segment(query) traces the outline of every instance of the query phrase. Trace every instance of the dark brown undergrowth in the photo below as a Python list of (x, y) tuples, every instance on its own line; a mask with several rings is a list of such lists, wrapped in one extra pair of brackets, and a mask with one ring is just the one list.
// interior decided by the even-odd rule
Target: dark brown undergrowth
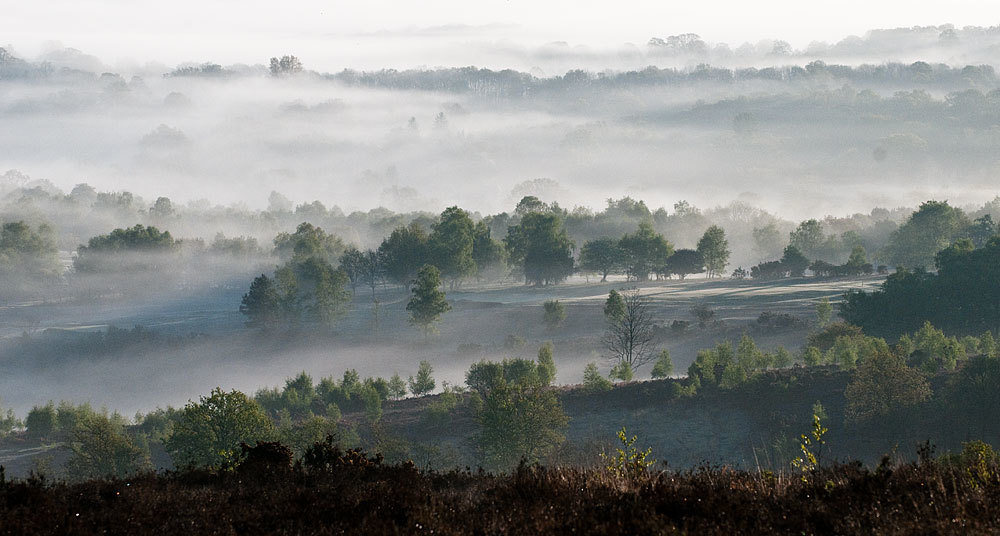
[(473, 471), (420, 472), (411, 464), (388, 465), (358, 450), (343, 452), (322, 442), (295, 465), (278, 444), (246, 449), (248, 463), (234, 471), (216, 472), (192, 470), (158, 475), (149, 474), (128, 480), (103, 480), (72, 484), (36, 479), (0, 482), (0, 534), (412, 534), (538, 534), (542, 533), (629, 534), (697, 533), (706, 534), (776, 533), (789, 534), (956, 534), (989, 533), (1000, 531), (1000, 486), (995, 465), (969, 467), (933, 461), (868, 469), (858, 464), (842, 464), (802, 476), (749, 472), (707, 467), (683, 473), (660, 472), (625, 481), (602, 469), (522, 467), (510, 475), (491, 475)]

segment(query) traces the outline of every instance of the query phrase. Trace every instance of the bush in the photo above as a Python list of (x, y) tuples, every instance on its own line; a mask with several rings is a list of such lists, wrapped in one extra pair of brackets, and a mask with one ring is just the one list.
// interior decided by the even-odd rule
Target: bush
[(34, 406), (29, 412), (25, 420), (28, 436), (32, 438), (39, 439), (51, 437), (57, 429), (57, 419), (54, 405), (51, 401), (44, 406)]
[(715, 317), (715, 312), (706, 305), (702, 304), (694, 305), (690, 310), (691, 314), (697, 319), (699, 326), (703, 327)]
[(658, 356), (651, 373), (652, 378), (666, 378), (672, 375), (673, 371), (673, 364), (668, 349), (663, 349)]
[(583, 386), (587, 391), (596, 392), (609, 391), (612, 387), (612, 383), (598, 371), (597, 364), (592, 362), (587, 364), (584, 370), (584, 379)]
[(566, 313), (564, 305), (557, 300), (551, 300), (543, 302), (544, 314), (543, 320), (547, 330), (553, 330), (559, 327), (566, 318)]

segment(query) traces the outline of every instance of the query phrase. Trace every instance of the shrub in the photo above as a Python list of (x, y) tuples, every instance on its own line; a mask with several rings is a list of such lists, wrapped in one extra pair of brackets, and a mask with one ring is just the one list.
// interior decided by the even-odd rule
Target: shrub
[(551, 300), (543, 302), (544, 314), (543, 320), (547, 330), (554, 330), (560, 326), (566, 317), (566, 313), (564, 305), (557, 300)]
[(29, 412), (25, 420), (28, 436), (34, 438), (50, 438), (57, 428), (57, 419), (54, 405), (51, 401), (44, 406), (34, 406)]
[(673, 372), (673, 364), (668, 349), (663, 349), (658, 356), (653, 368), (651, 375), (654, 378), (668, 378)]
[(594, 392), (598, 392), (610, 390), (612, 386), (611, 382), (601, 374), (598, 370), (596, 363), (592, 362), (587, 364), (584, 370), (584, 379), (583, 386), (587, 391)]

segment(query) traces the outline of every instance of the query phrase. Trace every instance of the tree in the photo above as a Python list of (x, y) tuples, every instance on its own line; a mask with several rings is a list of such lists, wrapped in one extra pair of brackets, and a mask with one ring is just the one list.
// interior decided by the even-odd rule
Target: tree
[(405, 381), (400, 377), (398, 373), (395, 373), (390, 379), (388, 383), (389, 396), (394, 400), (399, 400), (405, 397), (407, 393), (407, 386)]
[(596, 272), (602, 275), (602, 282), (606, 281), (607, 276), (617, 270), (620, 266), (623, 254), (616, 239), (606, 237), (588, 241), (581, 248), (579, 265), (581, 269), (588, 272)]
[[(128, 229), (117, 228), (107, 235), (101, 235), (90, 238), (86, 246), (80, 245), (73, 261), (75, 270), (82, 273), (97, 273), (106, 271), (141, 270), (155, 268), (155, 264), (150, 259), (149, 254), (171, 252), (178, 245), (168, 231), (161, 231), (155, 227), (138, 224)], [(146, 254), (141, 261), (123, 257), (122, 255), (136, 253)]]
[(825, 236), (822, 223), (815, 219), (810, 219), (801, 222), (795, 230), (790, 233), (790, 246), (795, 247), (797, 251), (808, 256), (815, 256), (819, 252), (825, 241)]
[(105, 415), (92, 414), (78, 422), (72, 432), (70, 443), (71, 455), (66, 464), (66, 470), (70, 477), (76, 480), (89, 480), (101, 478), (114, 478), (123, 479), (152, 468), (148, 452), (139, 446), (126, 432), (120, 419), (112, 419)]
[(49, 438), (55, 432), (57, 425), (56, 414), (54, 405), (51, 401), (43, 406), (34, 406), (29, 412), (25, 420), (25, 424), (28, 436), (32, 438)]
[(240, 391), (225, 392), (220, 388), (215, 388), (209, 396), (200, 398), (199, 402), (189, 402), (181, 412), (179, 420), (175, 423), (173, 432), (165, 445), (177, 467), (194, 466), (216, 468), (232, 467), (238, 459), (241, 443), (253, 444), (257, 441), (266, 441), (274, 439), (275, 432), (272, 422), (260, 405)]
[(586, 364), (584, 371), (584, 381), (583, 386), (585, 390), (592, 392), (600, 392), (610, 390), (612, 386), (611, 382), (600, 373), (597, 366), (594, 362)]
[(785, 247), (780, 263), (783, 270), (788, 272), (793, 277), (801, 277), (810, 264), (808, 259), (797, 246), (791, 244)]
[(891, 234), (886, 249), (887, 258), (892, 264), (910, 267), (929, 267), (933, 265), (935, 254), (950, 245), (961, 233), (969, 228), (968, 218), (961, 209), (952, 207), (946, 202), (926, 201), (909, 217), (907, 221)]
[(362, 253), (362, 261), (358, 264), (359, 274), (359, 279), (369, 287), (372, 293), (372, 298), (375, 299), (375, 292), (379, 283), (383, 280), (385, 273), (385, 265), (384, 258), (378, 251), (370, 249)]
[(817, 322), (820, 327), (826, 326), (830, 321), (832, 313), (832, 307), (828, 297), (823, 297), (815, 303), (815, 309), (817, 318)]
[(508, 384), (502, 381), (499, 386), (491, 390), (484, 400), (478, 415), (480, 430), (476, 438), (486, 468), (498, 470), (508, 470), (522, 460), (533, 464), (553, 452), (565, 439), (563, 432), (569, 420), (564, 413), (555, 391), (540, 384)]
[(612, 323), (616, 321), (625, 314), (625, 303), (621, 293), (613, 289), (609, 293), (608, 297), (606, 300), (603, 311), (607, 321)]
[(302, 63), (297, 57), (290, 55), (286, 55), (279, 58), (273, 56), (270, 60), (269, 70), (271, 75), (276, 77), (292, 75), (300, 73), (303, 69)]
[(476, 267), (476, 273), (479, 278), (485, 277), (490, 278), (503, 274), (506, 258), (503, 243), (492, 238), (490, 227), (483, 221), (478, 221), (473, 232), (473, 250), (472, 254)]
[(527, 284), (542, 285), (556, 284), (572, 274), (574, 264), (572, 254), (573, 243), (569, 238), (558, 215), (549, 213), (530, 212), (525, 215), (519, 224), (508, 228), (508, 234), (504, 241), (511, 263), (521, 269)]
[(544, 386), (550, 386), (555, 380), (557, 371), (554, 363), (553, 354), (553, 346), (551, 342), (547, 342), (539, 348), (537, 359), (538, 376), (540, 384)]
[(431, 265), (426, 265), (418, 271), (416, 282), (412, 290), (412, 295), (405, 309), (410, 312), (409, 324), (419, 326), (427, 336), (436, 331), (435, 323), (439, 321), (440, 315), (452, 309), (445, 299), (445, 292), (440, 289), (441, 284), (439, 270)]
[(429, 240), (429, 244), (431, 263), (440, 270), (441, 276), (451, 281), (452, 288), (463, 278), (474, 274), (476, 270), (476, 265), (473, 254), (474, 250), (474, 237), (475, 225), (467, 212), (454, 205), (448, 208), (441, 214), (439, 222), (434, 225)]
[(710, 278), (722, 273), (728, 263), (730, 253), (724, 230), (716, 225), (712, 225), (706, 231), (697, 244), (697, 250), (702, 256)]
[(19, 221), (4, 223), (0, 231), (0, 280), (7, 282), (15, 282), (19, 280), (29, 280), (36, 282), (54, 279), (62, 273), (63, 268), (60, 262), (53, 229), (49, 225), (41, 224), (34, 230), (26, 223)]
[(848, 422), (862, 423), (923, 402), (930, 397), (931, 391), (928, 381), (920, 372), (907, 366), (903, 358), (888, 351), (881, 351), (861, 361), (845, 391), (846, 404), (845, 413)]
[(562, 303), (557, 300), (548, 300), (543, 303), (544, 315), (543, 320), (547, 329), (551, 331), (559, 327), (566, 318), (565, 308)]
[(628, 362), (624, 361), (620, 361), (613, 366), (609, 373), (609, 379), (614, 380), (619, 380), (626, 383), (631, 382), (634, 376), (634, 370)]
[(668, 258), (665, 267), (665, 271), (668, 276), (677, 275), (682, 280), (689, 274), (695, 274), (705, 272), (705, 263), (701, 253), (696, 250), (688, 249), (680, 249)]
[[(420, 267), (427, 263), (429, 259), (429, 238), (422, 228), (417, 222), (413, 222), (407, 227), (397, 227), (379, 246), (378, 251), (384, 263), (386, 277), (395, 283), (407, 287), (413, 282)], [(354, 259), (348, 259), (349, 263)], [(344, 261), (342, 256), (342, 266)]]
[(673, 372), (673, 364), (668, 349), (663, 349), (658, 356), (651, 374), (653, 378), (665, 378), (670, 377)]
[(418, 371), (416, 377), (411, 376), (408, 381), (410, 390), (413, 395), (419, 397), (427, 394), (434, 390), (436, 383), (432, 376), (433, 369), (428, 361), (420, 361)]
[(246, 325), (250, 327), (256, 327), (266, 331), (278, 325), (281, 320), (282, 314), (281, 298), (273, 280), (262, 274), (253, 280), (248, 293), (243, 296), (239, 311), (248, 318)]
[(273, 240), (274, 247), (273, 254), (283, 260), (288, 261), (302, 262), (311, 257), (319, 258), (331, 264), (335, 264), (346, 250), (342, 240), (335, 235), (326, 233), (323, 229), (304, 221), (298, 225), (294, 233), (281, 232)]
[(619, 242), (619, 247), (622, 253), (624, 267), (628, 276), (640, 281), (646, 281), (651, 272), (661, 272), (673, 251), (673, 246), (660, 234), (654, 231), (651, 224), (647, 222), (642, 222), (635, 233), (624, 235)]
[(365, 259), (364, 254), (356, 248), (352, 246), (345, 251), (339, 258), (339, 263), (340, 267), (348, 277), (352, 288), (352, 292), (356, 292), (356, 288), (357, 284), (362, 282)]
[(154, 204), (149, 210), (149, 216), (156, 219), (163, 220), (172, 217), (175, 213), (171, 200), (167, 197), (158, 197), (154, 203)]
[(621, 295), (624, 308), (621, 314), (615, 317), (609, 318), (608, 326), (603, 340), (604, 345), (616, 363), (627, 363), (628, 367), (633, 370), (646, 364), (651, 358), (650, 353), (654, 337), (652, 316), (647, 298), (636, 291)]

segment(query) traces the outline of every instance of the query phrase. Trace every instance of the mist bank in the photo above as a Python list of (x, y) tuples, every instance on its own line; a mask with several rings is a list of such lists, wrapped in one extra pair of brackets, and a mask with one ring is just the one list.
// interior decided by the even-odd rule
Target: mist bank
[(544, 196), (568, 206), (598, 206), (608, 197), (632, 196), (658, 207), (685, 199), (698, 206), (712, 206), (737, 197), (788, 218), (863, 211), (873, 206), (911, 206), (930, 198), (947, 199), (958, 205), (983, 201), (995, 195), (994, 173), (997, 168), (998, 78), (989, 65), (924, 62), (857, 65), (798, 61), (790, 57), (774, 57), (763, 67), (653, 67), (632, 71), (591, 71), (575, 69), (558, 76), (473, 68), (314, 72), (305, 56), (303, 71), (271, 74), (268, 67), (203, 65), (167, 69), (139, 77), (28, 62), (7, 56), (0, 71), (0, 117), (8, 127), (0, 135), (1, 166), (69, 191), (77, 184), (149, 197), (165, 196), (180, 204), (264, 207), (270, 191), (279, 191), (297, 204), (316, 200), (349, 213), (379, 205), (394, 211), (439, 211), (453, 203), (495, 213), (517, 202), (524, 181), (549, 180), (558, 187)]

